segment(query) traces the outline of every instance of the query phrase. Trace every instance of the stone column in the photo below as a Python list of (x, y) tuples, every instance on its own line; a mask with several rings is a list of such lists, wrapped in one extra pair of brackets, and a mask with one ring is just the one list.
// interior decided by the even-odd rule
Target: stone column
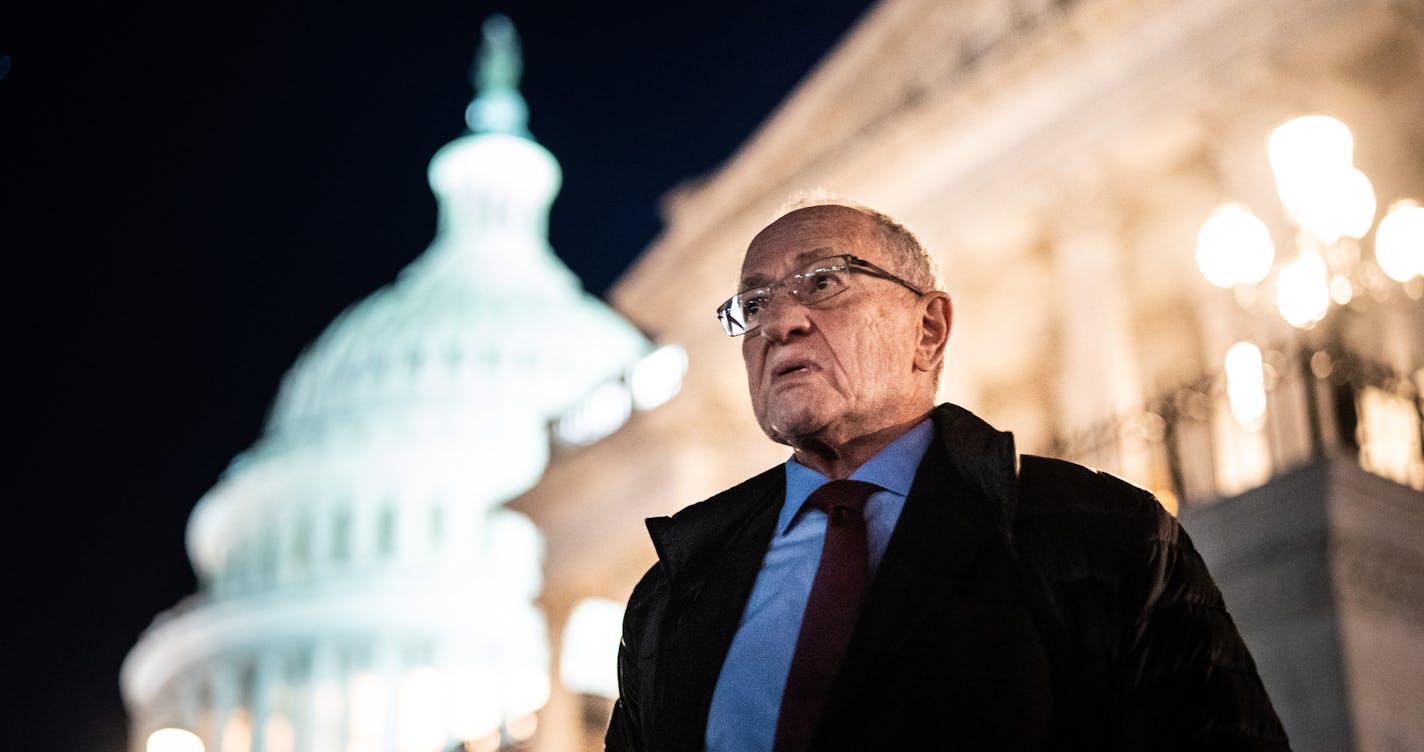
[(563, 686), (560, 676), (560, 664), (562, 657), (564, 631), (573, 605), (563, 599), (556, 603), (550, 602), (546, 594), (540, 605), (545, 615), (550, 637), (550, 695), (548, 703), (538, 712), (539, 728), (535, 741), (534, 752), (560, 752), (582, 749), (579, 698), (571, 693)]
[(312, 648), (309, 672), (306, 678), (305, 707), (303, 712), (304, 722), (297, 726), (297, 749), (313, 752), (340, 752), (343, 742), (342, 708), (338, 659), (334, 646), (326, 639), (318, 636)]
[(398, 645), (393, 639), (385, 638), (380, 640), (376, 653), (375, 668), (382, 681), (385, 699), (381, 750), (397, 750), (398, 732), (397, 724), (399, 709), (401, 679), (403, 664)]
[(276, 655), (265, 653), (257, 658), (254, 674), (251, 703), (251, 724), (252, 752), (268, 752), (267, 736), (268, 722), (272, 714), (272, 687), (279, 679), (280, 671)]
[(231, 658), (223, 658), (211, 662), (209, 669), (210, 703), (211, 723), (210, 738), (204, 740), (205, 748), (211, 752), (235, 752), (224, 748), (225, 730), (232, 717), (238, 698), (238, 689), (234, 668), (230, 662)]
[[(1122, 242), (1104, 207), (1095, 205), (1074, 212), (1066, 221), (1051, 254), (1059, 292), (1060, 356), (1058, 407), (1062, 430), (1070, 436), (1140, 410), (1144, 396), (1139, 381), (1138, 365), (1131, 327), (1131, 294), (1123, 276)], [(1140, 442), (1120, 442), (1102, 448), (1101, 456), (1085, 458), (1139, 483), (1147, 483), (1149, 467)]]

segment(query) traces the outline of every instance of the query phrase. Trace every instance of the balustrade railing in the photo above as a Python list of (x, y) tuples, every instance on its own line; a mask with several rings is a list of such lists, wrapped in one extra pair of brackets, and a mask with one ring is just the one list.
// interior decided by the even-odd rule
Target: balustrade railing
[(1254, 420), (1244, 421), (1233, 410), (1227, 375), (1222, 371), (1191, 379), (1147, 402), (1141, 410), (1100, 422), (1087, 430), (1061, 436), (1052, 443), (1050, 453), (1117, 474), (1152, 489), (1169, 509), (1204, 503), (1264, 485), (1276, 476), (1330, 451), (1355, 456), (1365, 470), (1416, 489), (1424, 489), (1424, 367), (1405, 374), (1342, 346), (1313, 347), (1297, 345), (1266, 350), (1262, 358), (1264, 410)]

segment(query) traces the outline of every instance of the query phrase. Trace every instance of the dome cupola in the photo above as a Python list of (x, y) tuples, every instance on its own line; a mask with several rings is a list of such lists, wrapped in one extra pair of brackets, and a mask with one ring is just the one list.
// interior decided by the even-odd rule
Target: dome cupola
[(521, 64), (518, 39), (507, 18), (489, 19), (475, 71), (478, 94), (465, 114), (470, 130), (435, 154), (428, 173), (440, 210), (432, 244), (388, 285), (344, 311), (302, 354), (284, 377), (260, 439), (233, 462), (188, 519), (188, 551), (200, 581), (200, 593), (157, 618), (124, 662), (122, 684), (139, 736), (166, 725), (204, 729), (210, 735), (294, 734), (304, 748), (381, 748), (396, 737), (402, 749), (448, 748), (448, 743), (505, 733), (545, 703), (550, 688), (545, 620), (533, 602), (541, 587), (542, 536), (528, 518), (503, 504), (535, 484), (548, 461), (551, 424), (604, 386), (629, 382), (652, 348), (644, 335), (581, 286), (547, 244), (547, 215), (561, 180), (558, 163), (527, 131), (527, 109), (517, 87)]

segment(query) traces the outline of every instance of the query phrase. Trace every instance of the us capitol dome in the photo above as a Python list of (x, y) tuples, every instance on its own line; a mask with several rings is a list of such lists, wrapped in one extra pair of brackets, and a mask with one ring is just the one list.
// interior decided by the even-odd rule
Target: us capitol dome
[(533, 602), (541, 587), (542, 536), (528, 518), (502, 505), (537, 482), (553, 444), (588, 442), (609, 431), (634, 408), (654, 405), (677, 390), (681, 353), (657, 349), (629, 323), (584, 290), (546, 242), (548, 210), (562, 180), (558, 162), (528, 134), (526, 106), (517, 89), (521, 60), (513, 27), (498, 15), (487, 22), (475, 76), (479, 93), (465, 113), (470, 132), (442, 148), (430, 162), (429, 180), (440, 207), (434, 242), (394, 282), (347, 309), (310, 345), (285, 376), (259, 442), (237, 457), (190, 514), (186, 542), (200, 591), (157, 617), (124, 661), (120, 683), (132, 720), (132, 751), (142, 751), (153, 733), (183, 734), (209, 752), (352, 752), (396, 750), (414, 752), (518, 745), (551, 690), (546, 621)]

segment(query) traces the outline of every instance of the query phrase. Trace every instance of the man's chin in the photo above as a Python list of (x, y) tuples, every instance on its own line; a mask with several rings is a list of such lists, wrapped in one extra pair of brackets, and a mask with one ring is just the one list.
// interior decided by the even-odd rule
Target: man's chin
[(801, 412), (771, 416), (761, 422), (762, 429), (771, 440), (794, 448), (803, 445), (823, 430), (826, 422), (822, 416)]

